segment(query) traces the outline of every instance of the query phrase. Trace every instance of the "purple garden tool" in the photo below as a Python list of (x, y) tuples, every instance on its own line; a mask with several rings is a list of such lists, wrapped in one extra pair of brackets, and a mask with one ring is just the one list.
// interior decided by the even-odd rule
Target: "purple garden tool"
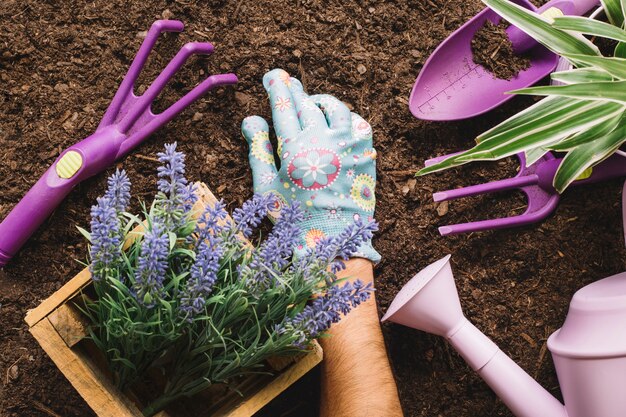
[(181, 32), (184, 27), (183, 22), (172, 20), (159, 20), (152, 25), (137, 54), (95, 133), (78, 143), (63, 151), (53, 164), (13, 209), (0, 225), (0, 267), (4, 266), (69, 193), (76, 184), (104, 170), (114, 162), (129, 153), (155, 131), (168, 122), (188, 106), (208, 91), (217, 86), (237, 83), (237, 77), (233, 74), (224, 74), (212, 75), (198, 85), (183, 97), (161, 113), (155, 115), (151, 110), (151, 105), (171, 78), (190, 56), (197, 54), (209, 54), (213, 52), (213, 46), (209, 43), (189, 43), (183, 46), (149, 88), (139, 97), (133, 93), (134, 84), (160, 34), (164, 32)]
[[(441, 43), (428, 59), (421, 70), (412, 90), (409, 100), (409, 107), (413, 115), (419, 119), (441, 121), (464, 119), (481, 114), (496, 107), (512, 97), (508, 92), (513, 90), (530, 86), (549, 74), (556, 68), (558, 56), (539, 44), (533, 39), (513, 25), (506, 30), (515, 52), (519, 54), (527, 52), (531, 60), (531, 66), (510, 80), (497, 79), (488, 70), (473, 62), (471, 42), (476, 32), (489, 20), (494, 23), (498, 23), (501, 17), (493, 10), (486, 8), (457, 30)], [(552, 0), (537, 10), (528, 0), (513, 0), (519, 5), (531, 10), (548, 15), (558, 14), (573, 15), (582, 15), (598, 4), (598, 0)]]
[[(528, 207), (523, 214), (515, 216), (439, 227), (440, 234), (444, 236), (463, 233), (523, 226), (543, 220), (554, 211), (561, 196), (553, 187), (553, 179), (563, 158), (555, 158), (551, 153), (547, 153), (539, 160), (527, 168), (524, 154), (520, 153), (518, 157), (520, 161), (520, 171), (515, 177), (498, 181), (434, 193), (432, 198), (437, 202), (445, 201), (493, 192), (516, 189), (523, 191), (528, 197)], [(581, 185), (599, 182), (619, 177), (626, 176), (626, 161), (622, 155), (616, 154), (589, 170), (571, 185)], [(432, 165), (453, 155), (446, 155), (426, 161), (426, 166)]]
[(424, 269), (408, 282), (395, 297), (382, 320), (396, 323), (444, 337), (450, 344), (484, 380), (511, 410), (514, 415), (521, 417), (626, 417), (626, 396), (623, 389), (626, 384), (626, 333), (622, 330), (626, 319), (626, 272), (597, 281), (577, 291), (572, 298), (567, 316), (562, 327), (554, 332), (548, 339), (547, 346), (551, 353), (565, 404), (561, 403), (540, 385), (464, 316), (458, 296), (448, 255)]

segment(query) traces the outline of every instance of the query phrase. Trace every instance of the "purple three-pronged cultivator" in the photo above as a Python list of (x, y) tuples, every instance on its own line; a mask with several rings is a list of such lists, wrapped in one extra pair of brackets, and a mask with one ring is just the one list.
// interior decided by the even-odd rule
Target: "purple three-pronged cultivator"
[[(554, 178), (563, 158), (555, 158), (549, 151), (539, 160), (527, 167), (525, 158), (523, 153), (518, 155), (520, 162), (520, 170), (515, 177), (483, 184), (433, 193), (434, 202), (439, 202), (451, 200), (494, 192), (518, 189), (526, 194), (528, 202), (527, 208), (523, 214), (515, 216), (450, 225), (440, 226), (439, 231), (442, 236), (449, 235), (522, 226), (543, 220), (555, 210), (560, 198), (559, 194), (553, 186)], [(626, 175), (626, 161), (623, 156), (615, 154), (588, 171), (571, 185), (580, 185), (599, 182)], [(425, 162), (427, 167), (456, 154), (452, 154), (431, 159)]]
[(69, 193), (76, 184), (104, 170), (114, 162), (129, 153), (150, 135), (211, 89), (217, 86), (237, 83), (237, 77), (233, 74), (219, 74), (210, 76), (175, 103), (159, 114), (154, 114), (151, 109), (152, 102), (156, 99), (167, 83), (190, 56), (197, 54), (207, 55), (214, 51), (211, 43), (189, 43), (183, 46), (162, 72), (142, 95), (136, 96), (133, 91), (135, 82), (161, 32), (181, 32), (184, 27), (183, 22), (172, 20), (161, 20), (154, 22), (95, 133), (76, 144), (63, 151), (53, 164), (13, 209), (0, 225), (0, 267), (4, 266)]

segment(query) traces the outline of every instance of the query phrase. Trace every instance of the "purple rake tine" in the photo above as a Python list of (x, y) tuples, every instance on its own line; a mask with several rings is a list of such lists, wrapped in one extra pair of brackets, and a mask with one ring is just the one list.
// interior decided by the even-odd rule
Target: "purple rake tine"
[[(517, 154), (520, 164), (519, 173), (514, 177), (497, 181), (434, 193), (433, 198), (435, 202), (446, 201), (464, 197), (468, 197), (493, 192), (515, 189), (522, 191), (526, 194), (528, 203), (526, 210), (523, 214), (515, 216), (450, 225), (439, 227), (440, 234), (444, 236), (448, 235), (522, 226), (537, 222), (545, 218), (555, 209), (560, 197), (552, 188), (544, 189), (546, 185), (542, 183), (541, 175), (550, 177), (548, 182), (550, 185), (559, 162), (549, 152), (533, 165), (527, 167), (524, 153)], [(428, 160), (432, 164), (438, 162), (456, 154), (451, 154)], [(539, 166), (551, 168), (549, 172), (545, 170), (538, 172)]]
[(179, 113), (192, 103), (198, 99), (207, 91), (217, 86), (232, 84), (236, 84), (238, 79), (235, 74), (227, 73), (229, 74), (221, 74), (213, 75), (209, 77), (164, 111), (157, 115), (144, 127), (130, 136), (121, 145), (117, 158), (125, 155), (129, 152), (146, 137), (150, 135), (161, 126), (171, 120)]
[(528, 175), (520, 176), (487, 183), (439, 192), (433, 193), (433, 201), (438, 202), (473, 196), (493, 192), (508, 190), (538, 184), (538, 177), (534, 174)]
[(126, 132), (134, 125), (137, 120), (145, 111), (166, 85), (167, 83), (184, 64), (189, 57), (195, 54), (211, 54), (214, 49), (213, 45), (209, 43), (192, 42), (183, 46), (176, 55), (154, 81), (150, 86), (131, 108), (127, 115), (120, 122), (120, 131)]
[(558, 195), (548, 200), (546, 204), (540, 206), (535, 210), (532, 199), (529, 194), (529, 205), (525, 213), (515, 216), (465, 223), (442, 226), (438, 228), (439, 232), (442, 236), (490, 230), (502, 229), (528, 225), (545, 219), (557, 206), (559, 199)]
[(99, 125), (98, 129), (112, 124), (115, 120), (119, 112), (121, 107), (127, 98), (132, 92), (134, 85), (150, 53), (157, 41), (160, 34), (164, 32), (182, 32), (184, 28), (184, 24), (176, 20), (158, 20), (153, 23), (126, 74)]

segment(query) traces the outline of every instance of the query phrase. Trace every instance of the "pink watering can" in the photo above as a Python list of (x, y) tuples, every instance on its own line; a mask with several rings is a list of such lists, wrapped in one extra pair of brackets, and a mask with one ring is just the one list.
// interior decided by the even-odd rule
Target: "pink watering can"
[(517, 417), (626, 417), (626, 298), (626, 272), (595, 282), (577, 291), (570, 303), (569, 311), (562, 328), (553, 333), (548, 340), (548, 347), (552, 354), (565, 404), (559, 402), (504, 353), (486, 336), (464, 317), (455, 285), (449, 255), (427, 267), (410, 280), (397, 295), (381, 321), (389, 321), (445, 337), (467, 362), (488, 384)]

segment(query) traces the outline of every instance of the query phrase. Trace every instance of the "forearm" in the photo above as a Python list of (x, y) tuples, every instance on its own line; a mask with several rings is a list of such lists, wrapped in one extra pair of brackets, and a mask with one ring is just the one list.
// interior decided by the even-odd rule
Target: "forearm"
[[(324, 349), (324, 361), (322, 365), (322, 384), (321, 417), (401, 417), (402, 413), (395, 383), (388, 360), (378, 317), (374, 295), (369, 300), (355, 309), (330, 329), (330, 337), (321, 339), (320, 342)], [(341, 272), (340, 277), (357, 278), (365, 282), (373, 282), (373, 268), (371, 262), (365, 259), (355, 258), (346, 263), (347, 269)]]

